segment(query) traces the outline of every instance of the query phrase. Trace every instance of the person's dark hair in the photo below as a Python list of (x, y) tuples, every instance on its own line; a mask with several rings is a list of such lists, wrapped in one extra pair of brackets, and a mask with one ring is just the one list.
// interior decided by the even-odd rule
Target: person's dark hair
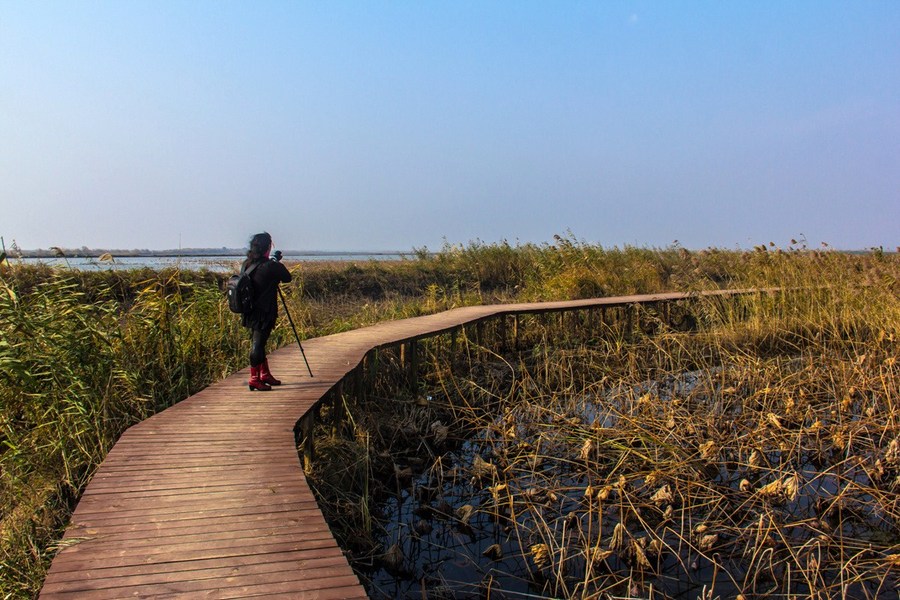
[(263, 232), (255, 235), (251, 238), (247, 255), (248, 259), (255, 261), (263, 259), (268, 251), (269, 251), (272, 244), (272, 239), (270, 234)]

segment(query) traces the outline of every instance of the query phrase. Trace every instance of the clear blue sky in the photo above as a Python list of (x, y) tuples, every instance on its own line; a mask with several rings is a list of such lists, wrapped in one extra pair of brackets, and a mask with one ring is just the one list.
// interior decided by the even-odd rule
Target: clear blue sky
[(578, 239), (612, 245), (746, 247), (771, 241), (783, 246), (796, 237), (845, 249), (900, 246), (900, 1), (868, 2), (646, 2), (642, 1), (374, 2), (103, 1), (35, 2), (0, 0), (0, 235), (24, 248), (69, 247), (148, 248), (243, 246), (252, 233), (267, 229), (284, 249), (401, 249), (480, 240), (541, 243), (570, 230)]

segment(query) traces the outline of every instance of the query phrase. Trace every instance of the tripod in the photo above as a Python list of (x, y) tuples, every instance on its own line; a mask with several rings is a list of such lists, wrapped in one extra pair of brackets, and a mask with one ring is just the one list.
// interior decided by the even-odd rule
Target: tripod
[[(278, 287), (278, 293), (292, 329), (294, 333), (303, 358), (310, 376), (310, 377), (314, 377), (310, 367), (291, 315), (280, 287)], [(273, 260), (280, 261), (282, 254), (280, 251), (276, 251)]]

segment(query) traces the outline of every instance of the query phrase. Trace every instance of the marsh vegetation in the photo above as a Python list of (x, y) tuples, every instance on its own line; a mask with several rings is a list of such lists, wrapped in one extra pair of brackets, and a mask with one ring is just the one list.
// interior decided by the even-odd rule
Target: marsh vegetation
[[(469, 304), (728, 287), (833, 285), (831, 291), (795, 296), (762, 296), (738, 312), (699, 304), (682, 320), (644, 314), (641, 328), (624, 329), (619, 319), (586, 328), (574, 323), (530, 322), (518, 353), (466, 343), (450, 363), (446, 352), (434, 352), (415, 391), (399, 389), (388, 356), (367, 404), (348, 398), (352, 426), (342, 438), (323, 431), (315, 479), (336, 531), (371, 531), (351, 546), (361, 572), (378, 587), (401, 584), (396, 572), (424, 575), (413, 559), (419, 520), (432, 528), (429, 536), (489, 536), (491, 544), (462, 543), (458, 563), (478, 565), (473, 579), (437, 573), (420, 580), (431, 591), (453, 584), (466, 593), (479, 593), (510, 575), (506, 589), (575, 597), (608, 591), (665, 589), (665, 581), (707, 581), (695, 573), (715, 573), (708, 582), (753, 594), (788, 577), (792, 586), (836, 577), (853, 592), (875, 596), (894, 582), (889, 567), (896, 563), (896, 422), (897, 256), (876, 252), (860, 255), (804, 249), (693, 252), (682, 249), (606, 249), (560, 237), (553, 245), (470, 244), (396, 263), (294, 264), (295, 283), (284, 290), (302, 336), (309, 337)], [(107, 451), (126, 428), (244, 365), (249, 340), (221, 299), (222, 274), (177, 271), (80, 272), (67, 269), (3, 265), (0, 276), (0, 595), (26, 598), (36, 594), (72, 507)], [(350, 466), (323, 477), (329, 456)], [(400, 516), (406, 508), (428, 512), (410, 524)], [(290, 328), (278, 327), (274, 344), (291, 342)], [(491, 564), (466, 558), (490, 550)], [(424, 548), (450, 548), (450, 543), (428, 541)]]
[(895, 277), (884, 270), (879, 280), (841, 282), (847, 263), (803, 262), (811, 257), (776, 257), (797, 279), (785, 292), (696, 301), (669, 308), (530, 319), (522, 322), (523, 348), (517, 352), (498, 344), (498, 335), (467, 335), (455, 354), (445, 336), (424, 344), (430, 357), (422, 386), (410, 391), (397, 356), (383, 351), (378, 359), (382, 376), (371, 397), (346, 399), (355, 418), (351, 435), (319, 441), (337, 461), (320, 460), (314, 475), (338, 531), (348, 525), (354, 533), (345, 539), (373, 598), (424, 597), (697, 598), (742, 597), (894, 598), (900, 582), (900, 428), (897, 421), (899, 307)]

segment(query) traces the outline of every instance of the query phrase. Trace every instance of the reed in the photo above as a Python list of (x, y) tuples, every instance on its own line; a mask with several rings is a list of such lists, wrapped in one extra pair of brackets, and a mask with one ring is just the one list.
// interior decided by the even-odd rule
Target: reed
[(57, 272), (26, 287), (14, 286), (4, 278), (0, 283), (0, 443), (0, 500), (3, 595), (23, 598), (36, 591), (64, 522), (88, 479), (120, 434), (129, 426), (191, 394), (233, 370), (238, 365), (236, 352), (238, 328), (224, 306), (218, 289), (180, 281), (175, 273), (138, 282), (126, 303), (116, 299), (117, 290), (110, 287), (94, 288), (89, 294), (70, 272)]
[[(354, 438), (367, 440), (360, 451), (368, 468), (355, 479), (357, 496), (346, 494), (337, 518), (354, 518), (355, 531), (371, 530), (374, 536), (354, 546), (358, 570), (374, 598), (410, 594), (490, 594), (490, 590), (576, 598), (600, 595), (654, 597), (893, 597), (900, 554), (900, 431), (896, 417), (900, 312), (896, 257), (758, 251), (724, 259), (741, 268), (728, 280), (786, 285), (793, 289), (778, 293), (696, 301), (677, 322), (660, 309), (631, 316), (609, 312), (602, 321), (581, 317), (523, 320), (525, 351), (509, 352), (466, 338), (457, 355), (448, 356), (446, 340), (432, 339), (426, 388), (408, 391), (395, 359), (382, 357), (377, 394), (351, 409), (368, 417), (355, 421)], [(355, 511), (356, 499), (366, 493), (366, 515)], [(449, 572), (434, 569), (434, 564), (469, 565)], [(313, 481), (330, 466), (323, 461), (311, 475)]]
[[(0, 595), (13, 598), (35, 596), (66, 521), (86, 482), (124, 429), (245, 365), (249, 342), (236, 317), (227, 312), (221, 294), (221, 274), (147, 270), (88, 273), (66, 269), (23, 266), (8, 258), (0, 269)], [(802, 249), (692, 252), (682, 249), (601, 248), (568, 237), (543, 245), (469, 244), (395, 263), (292, 264), (295, 281), (284, 290), (303, 338), (331, 333), (390, 319), (417, 315), (480, 302), (568, 298), (590, 295), (693, 289), (807, 284), (819, 277), (849, 289), (862, 284), (896, 291), (896, 256), (873, 253), (858, 256)], [(404, 431), (406, 439), (425, 424), (436, 455), (461, 439), (474, 421), (457, 397), (471, 385), (446, 375), (459, 364), (440, 366), (435, 358), (436, 389), (426, 415), (392, 406), (402, 419), (397, 427), (375, 427), (376, 416), (349, 403), (355, 434), (349, 441), (334, 440), (335, 454), (352, 467), (332, 488), (342, 499), (344, 514), (359, 514), (359, 524), (377, 531), (371, 517), (379, 512), (374, 500), (383, 471), (383, 454), (402, 440), (392, 431)], [(854, 339), (861, 350), (882, 331), (889, 337), (895, 326), (889, 297), (847, 293), (838, 304), (822, 294), (803, 300), (819, 320), (782, 329), (797, 333), (776, 336), (765, 312), (754, 313), (741, 331), (731, 333), (735, 345), (748, 338), (759, 347), (792, 348), (827, 325), (828, 338)], [(540, 320), (525, 320), (522, 331), (531, 331), (529, 365), (540, 356), (555, 360), (560, 352), (578, 352), (557, 342), (562, 330), (542, 330)], [(638, 334), (595, 336), (608, 346), (609, 359), (637, 368), (645, 356), (631, 352), (628, 360), (619, 357)], [(380, 397), (398, 401), (390, 367), (380, 386)], [(277, 327), (272, 345), (292, 343), (289, 327)], [(471, 343), (459, 344), (476, 365), (485, 352)], [(493, 378), (512, 371), (503, 364), (486, 373)], [(666, 350), (676, 357), (688, 354), (677, 343)], [(573, 366), (559, 372), (557, 378), (582, 373)], [(516, 376), (530, 390), (540, 380)], [(760, 298), (760, 306), (772, 311), (778, 304)], [(566, 339), (576, 340), (578, 327), (569, 327)], [(548, 361), (542, 370), (548, 378), (555, 368)], [(397, 360), (385, 355), (380, 365), (387, 367)], [(864, 322), (857, 319), (860, 310), (872, 313)], [(407, 451), (397, 467), (415, 457)], [(841, 434), (858, 441), (855, 429)], [(517, 370), (520, 361), (507, 359)]]

